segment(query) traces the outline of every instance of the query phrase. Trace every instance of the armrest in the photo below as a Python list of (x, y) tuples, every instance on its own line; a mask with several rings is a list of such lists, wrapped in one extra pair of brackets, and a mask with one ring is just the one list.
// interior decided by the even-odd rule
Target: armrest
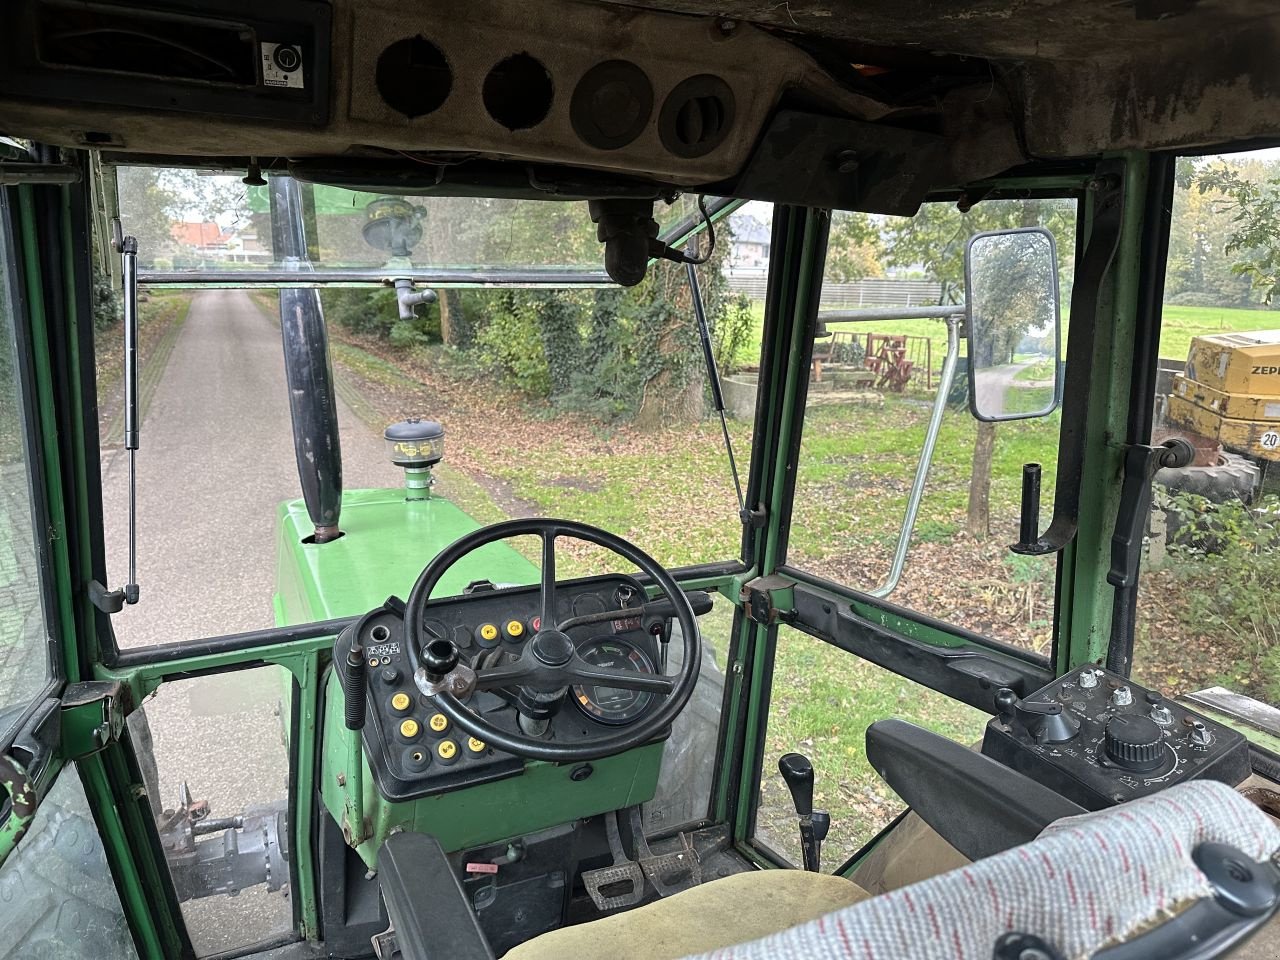
[(403, 832), (390, 836), (383, 845), (378, 856), (379, 884), (400, 952), (404, 960), (494, 960), (494, 955), (480, 927), (455, 871), (435, 838), (426, 834)]
[(866, 735), (867, 758), (880, 776), (940, 836), (973, 861), (1031, 841), (1049, 824), (1061, 818), (1086, 812), (1083, 808), (1035, 780), (961, 744), (899, 719), (886, 719), (869, 725)]

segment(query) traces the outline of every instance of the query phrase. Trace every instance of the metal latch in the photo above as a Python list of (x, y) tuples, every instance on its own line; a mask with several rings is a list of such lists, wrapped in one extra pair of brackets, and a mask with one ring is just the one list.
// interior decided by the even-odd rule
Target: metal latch
[(743, 585), (740, 596), (747, 617), (755, 623), (768, 626), (778, 622), (784, 612), (790, 612), (794, 607), (794, 581), (780, 575), (775, 574), (757, 578)]
[(124, 729), (125, 717), (123, 707), (124, 687), (120, 681), (87, 681), (69, 685), (65, 690), (61, 699), (62, 748), (70, 759), (80, 759), (99, 752), (112, 743), (118, 742)]

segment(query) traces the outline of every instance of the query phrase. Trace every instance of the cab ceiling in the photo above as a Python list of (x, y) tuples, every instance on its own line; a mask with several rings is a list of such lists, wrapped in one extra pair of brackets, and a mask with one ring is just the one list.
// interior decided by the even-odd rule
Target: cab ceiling
[(439, 192), (506, 191), (514, 195), (660, 194), (689, 189), (895, 213), (910, 212), (926, 191), (992, 176), (1031, 160), (1068, 159), (1124, 148), (1185, 148), (1273, 138), (1280, 133), (1280, 11), (1271, 0), (981, 0), (783, 0), (663, 0), (633, 5), (511, 0), (258, 0), (220, 0), (228, 18), (305, 18), (316, 28), (317, 50), (306, 49), (310, 89), (289, 91), (206, 77), (167, 77), (119, 42), (90, 44), (75, 30), (56, 31), (67, 10), (150, 11), (208, 18), (219, 3), (40, 0), (8, 0), (0, 52), (0, 133), (61, 146), (91, 146), (117, 158), (162, 157), (241, 163), (251, 157), (313, 179)]

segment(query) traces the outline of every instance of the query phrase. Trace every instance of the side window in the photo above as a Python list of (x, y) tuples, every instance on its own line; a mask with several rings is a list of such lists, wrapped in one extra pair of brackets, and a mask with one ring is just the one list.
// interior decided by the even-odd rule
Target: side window
[(1153, 443), (1177, 436), (1190, 440), (1198, 454), (1190, 467), (1157, 473), (1137, 603), (1134, 676), (1170, 696), (1193, 696), (1207, 705), (1222, 705), (1227, 691), (1280, 707), (1280, 316), (1273, 307), (1277, 281), (1273, 266), (1280, 240), (1271, 212), (1280, 196), (1280, 161), (1275, 151), (1180, 159), (1172, 211), (1153, 423)]
[[(1075, 201), (995, 201), (983, 202), (964, 215), (952, 205), (929, 204), (912, 220), (839, 213), (834, 216), (820, 305), (827, 333), (815, 343), (794, 500), (787, 562), (792, 566), (1046, 656), (1051, 652), (1055, 559), (1012, 555), (1007, 547), (1018, 535), (1022, 464), (1041, 462), (1046, 490), (1052, 490), (1061, 416), (980, 425), (970, 413), (963, 354), (950, 385), (942, 381), (949, 340), (946, 320), (913, 318), (868, 322), (848, 319), (859, 308), (911, 309), (964, 302), (963, 253), (969, 236), (982, 231), (1027, 226), (1047, 226), (1057, 238), (1062, 298), (1069, 296), (1075, 227)], [(816, 774), (816, 805), (833, 815), (823, 869), (835, 869), (898, 814), (903, 806), (865, 760), (865, 729), (875, 719), (898, 716), (965, 743), (979, 742), (988, 715), (794, 630), (782, 628), (777, 641), (756, 834), (766, 844), (797, 862), (798, 838), (790, 796), (777, 770), (778, 757), (793, 750), (811, 757)], [(891, 572), (935, 403), (946, 404), (900, 580)], [(1008, 393), (1026, 409), (1039, 408), (1052, 388), (1052, 374), (1015, 346), (1006, 371)]]
[(64, 769), (38, 808), (26, 835), (0, 869), (0, 926), (6, 931), (5, 944), (0, 956), (14, 960), (49, 957), (76, 960), (135, 960), (137, 954), (81, 780), (74, 766)]
[(891, 716), (922, 725), (964, 744), (979, 743), (989, 715), (904, 678), (785, 625), (778, 630), (755, 837), (796, 865), (801, 863), (797, 818), (788, 788), (778, 773), (778, 761), (783, 754), (799, 751), (812, 761), (815, 773), (814, 807), (830, 813), (831, 826), (822, 854), (822, 872), (832, 873), (905, 809), (901, 801), (877, 774), (865, 754), (865, 730), (873, 721)]
[[(796, 485), (788, 563), (836, 582), (886, 596), (895, 603), (1047, 656), (1051, 651), (1055, 558), (1014, 556), (1007, 547), (1017, 539), (1023, 463), (1041, 463), (1045, 491), (1053, 490), (1061, 416), (980, 425), (969, 412), (964, 355), (948, 388), (941, 381), (948, 347), (947, 322), (936, 318), (850, 322), (848, 311), (871, 307), (903, 309), (964, 302), (963, 258), (967, 238), (980, 231), (1028, 226), (1045, 226), (1056, 236), (1062, 303), (1070, 302), (1076, 215), (1074, 200), (992, 200), (961, 214), (953, 204), (928, 204), (911, 220), (839, 212), (834, 217), (820, 305), (829, 335), (816, 342)], [(891, 573), (932, 411), (941, 391), (946, 406), (901, 577), (896, 583)], [(1009, 389), (1039, 407), (1052, 373), (1015, 350), (1007, 371)], [(1053, 503), (1051, 494), (1043, 499), (1043, 530)]]
[(31, 435), (26, 422), (28, 412), (23, 394), (22, 355), (18, 348), (18, 330), (10, 238), (0, 225), (0, 445), (0, 728), (6, 728), (10, 720), (27, 707), (49, 680), (49, 631), (46, 621), (42, 583), (42, 559), (37, 537), (37, 500), (32, 478)]

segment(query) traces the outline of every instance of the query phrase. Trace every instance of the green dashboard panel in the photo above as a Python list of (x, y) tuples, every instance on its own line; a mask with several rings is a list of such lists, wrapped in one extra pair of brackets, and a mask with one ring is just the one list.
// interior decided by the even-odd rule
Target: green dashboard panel
[[(379, 795), (366, 759), (362, 776), (364, 821), (368, 837), (355, 848), (370, 868), (375, 867), (377, 849), (396, 828), (431, 834), (450, 852), (519, 836), (545, 828), (651, 800), (656, 790), (664, 743), (655, 743), (583, 765), (526, 762), (522, 774), (401, 803), (388, 802)], [(348, 754), (340, 685), (331, 669), (325, 684), (321, 789), (324, 806), (339, 824), (343, 824), (348, 792), (353, 779), (347, 775)], [(574, 771), (588, 765), (592, 769), (585, 779), (573, 780)]]

